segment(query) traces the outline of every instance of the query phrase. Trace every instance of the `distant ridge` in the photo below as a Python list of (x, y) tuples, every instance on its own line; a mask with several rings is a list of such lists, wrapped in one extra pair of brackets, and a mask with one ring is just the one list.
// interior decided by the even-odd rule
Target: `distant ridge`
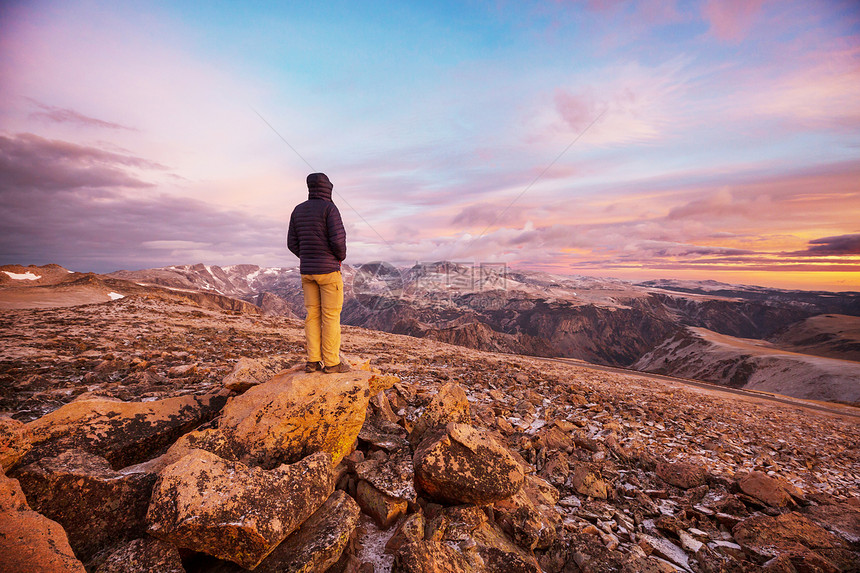
[[(694, 374), (708, 381), (735, 386), (758, 383), (766, 376), (765, 386), (797, 396), (837, 399), (848, 383), (841, 371), (848, 369), (847, 380), (860, 375), (853, 362), (834, 371), (831, 364), (803, 358), (805, 353), (840, 360), (857, 361), (853, 339), (837, 332), (813, 345), (799, 345), (789, 332), (804, 321), (827, 314), (844, 316), (847, 324), (860, 324), (860, 294), (786, 290), (718, 282), (665, 279), (635, 283), (620, 280), (505, 269), (495, 276), (484, 269), (446, 260), (406, 267), (343, 266), (346, 296), (342, 319), (347, 324), (457, 344), (478, 349), (539, 356), (576, 358), (594, 363), (643, 369), (678, 375)], [(265, 268), (254, 265), (217, 266), (196, 264), (114, 273), (110, 275), (142, 283), (219, 293), (263, 306), (266, 313), (302, 317), (305, 311), (298, 271), (295, 267)], [(743, 339), (755, 339), (772, 350), (766, 367), (759, 360), (746, 360)], [(672, 357), (664, 353), (675, 340), (697, 341), (695, 354)], [(719, 352), (699, 334), (707, 332), (739, 340), (721, 346)], [(797, 376), (778, 376), (784, 367), (792, 369)], [(690, 367), (697, 358), (713, 366)], [(786, 362), (785, 352), (801, 355)], [(716, 367), (725, 362), (743, 367)], [(392, 291), (391, 280), (399, 284)]]
[[(784, 290), (707, 281), (661, 280), (636, 283), (612, 279), (501, 269), (495, 273), (446, 260), (406, 267), (343, 265), (346, 298), (341, 320), (346, 324), (451, 343), (478, 349), (536, 356), (574, 358), (589, 362), (695, 378), (736, 387), (754, 386), (798, 397), (850, 401), (860, 400), (854, 381), (860, 379), (858, 352), (860, 321), (860, 294)], [(57, 266), (36, 267), (6, 266), (14, 276), (40, 276), (39, 280), (15, 279), (1, 272), (0, 303), (12, 308), (23, 299), (45, 306), (106, 302), (111, 297), (154, 289), (195, 300), (200, 304), (247, 312), (298, 318), (305, 316), (300, 278), (297, 267), (268, 268), (247, 264), (224, 266), (193, 264), (98, 275), (88, 284), (78, 284), (79, 294), (30, 288), (47, 286), (38, 282), (65, 280), (77, 276)], [(843, 318), (826, 321), (826, 315)]]

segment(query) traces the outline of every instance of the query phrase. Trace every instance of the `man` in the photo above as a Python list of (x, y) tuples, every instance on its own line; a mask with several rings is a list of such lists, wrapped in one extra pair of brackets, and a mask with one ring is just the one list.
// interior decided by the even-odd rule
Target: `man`
[(307, 176), (308, 200), (296, 206), (291, 215), (287, 240), (288, 249), (300, 258), (300, 270), (307, 315), (305, 325), (307, 348), (307, 362), (305, 370), (311, 372), (322, 370), (326, 373), (347, 372), (351, 368), (340, 360), (340, 318), (343, 302), (343, 282), (341, 272), (341, 262), (346, 258), (346, 235), (340, 214), (331, 197), (333, 186), (324, 173), (313, 173)]

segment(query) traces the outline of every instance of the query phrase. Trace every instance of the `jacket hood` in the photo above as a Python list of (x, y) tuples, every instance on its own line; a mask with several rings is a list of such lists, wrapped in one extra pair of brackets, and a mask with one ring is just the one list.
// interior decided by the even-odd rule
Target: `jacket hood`
[(333, 186), (327, 176), (323, 173), (311, 173), (307, 178), (308, 194), (309, 192), (309, 199), (321, 199), (331, 201)]

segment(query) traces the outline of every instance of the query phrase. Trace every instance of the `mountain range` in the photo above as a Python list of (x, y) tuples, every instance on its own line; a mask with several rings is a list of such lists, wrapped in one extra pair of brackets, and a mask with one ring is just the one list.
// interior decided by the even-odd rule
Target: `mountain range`
[[(636, 283), (612, 279), (516, 271), (498, 265), (472, 266), (443, 261), (403, 268), (375, 262), (357, 267), (344, 266), (345, 299), (342, 320), (345, 324), (498, 352), (568, 359), (712, 382), (727, 386), (778, 393), (803, 398), (854, 403), (860, 400), (860, 294), (787, 290), (704, 281), (659, 280)], [(97, 302), (98, 296), (134, 294), (153, 287), (215, 306), (238, 305), (237, 299), (255, 306), (263, 314), (301, 318), (305, 315), (298, 268), (264, 268), (254, 265), (213, 266), (197, 264), (118, 272), (105, 275), (70, 273), (61, 267), (0, 266), (0, 306), (37, 286), (44, 292), (30, 299), (86, 290), (91, 294), (83, 302)]]

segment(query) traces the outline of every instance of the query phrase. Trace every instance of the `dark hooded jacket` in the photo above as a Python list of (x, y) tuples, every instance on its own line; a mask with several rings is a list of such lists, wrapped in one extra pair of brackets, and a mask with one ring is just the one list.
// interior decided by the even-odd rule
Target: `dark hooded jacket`
[(346, 256), (346, 234), (339, 211), (331, 199), (333, 186), (326, 175), (322, 173), (314, 173), (307, 177), (309, 199), (295, 207), (290, 218), (287, 245), (290, 251), (300, 258), (300, 274), (323, 274), (339, 271)]

